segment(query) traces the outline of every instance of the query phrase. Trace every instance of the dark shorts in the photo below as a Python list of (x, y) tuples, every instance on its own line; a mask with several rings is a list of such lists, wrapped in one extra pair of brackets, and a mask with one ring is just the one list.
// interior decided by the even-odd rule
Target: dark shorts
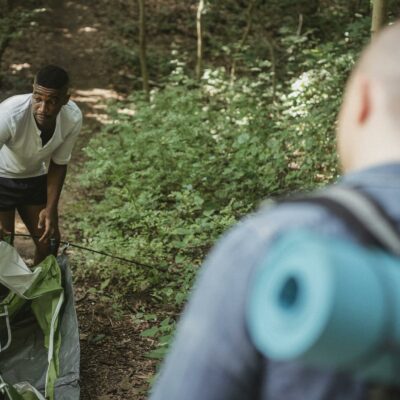
[(8, 178), (0, 177), (0, 211), (7, 211), (12, 210), (24, 205), (41, 205), (47, 203), (47, 175), (40, 175), (42, 176), (27, 178)]

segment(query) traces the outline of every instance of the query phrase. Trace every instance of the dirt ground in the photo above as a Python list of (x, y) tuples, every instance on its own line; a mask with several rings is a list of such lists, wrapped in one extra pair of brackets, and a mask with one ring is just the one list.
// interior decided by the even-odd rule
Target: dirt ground
[[(1, 60), (0, 71), (5, 78), (1, 86), (0, 100), (14, 94), (30, 92), (32, 78), (36, 70), (44, 64), (53, 63), (64, 66), (71, 74), (73, 85), (73, 99), (81, 108), (84, 114), (84, 126), (71, 163), (62, 196), (61, 211), (61, 226), (63, 237), (73, 241), (76, 236), (68, 225), (68, 215), (74, 214), (74, 202), (85, 195), (79, 188), (79, 182), (74, 181), (74, 177), (84, 161), (84, 155), (82, 149), (89, 139), (99, 131), (108, 118), (104, 112), (109, 98), (124, 97), (115, 87), (121, 87), (121, 71), (114, 70), (105, 47), (108, 37), (112, 34), (110, 28), (114, 22), (109, 20), (109, 11), (116, 3), (103, 0), (43, 0), (34, 22), (18, 37), (12, 39)], [(93, 281), (80, 279), (75, 282), (75, 288), (81, 340), (81, 400), (145, 399), (150, 380), (155, 370), (155, 362), (144, 357), (144, 353), (151, 348), (152, 342), (139, 336), (140, 332), (147, 327), (133, 322), (128, 312), (116, 319), (111, 311), (111, 305), (95, 294), (87, 292), (93, 286)], [(30, 240), (18, 238), (16, 245), (23, 257), (29, 261), (32, 256), (32, 244)], [(18, 223), (17, 232), (25, 233), (23, 224)], [(73, 252), (71, 260), (79, 259), (79, 255)], [(134, 311), (140, 304), (136, 303), (130, 308)], [(74, 272), (76, 265), (71, 261), (71, 268)]]

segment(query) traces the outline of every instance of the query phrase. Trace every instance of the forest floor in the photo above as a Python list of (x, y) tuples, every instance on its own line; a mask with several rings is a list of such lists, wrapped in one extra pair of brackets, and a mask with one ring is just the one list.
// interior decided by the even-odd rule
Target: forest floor
[[(76, 202), (84, 200), (86, 195), (80, 187), (76, 177), (85, 160), (83, 149), (91, 137), (97, 133), (107, 121), (106, 107), (108, 99), (123, 98), (124, 94), (120, 71), (114, 69), (105, 47), (108, 37), (113, 34), (110, 30), (115, 21), (110, 21), (110, 9), (116, 4), (103, 0), (43, 0), (44, 7), (38, 13), (35, 23), (23, 30), (21, 35), (12, 39), (4, 53), (0, 66), (0, 72), (3, 78), (0, 100), (11, 95), (30, 92), (33, 75), (41, 65), (52, 63), (62, 65), (70, 72), (73, 84), (72, 98), (82, 109), (84, 116), (84, 125), (71, 162), (60, 205), (60, 225), (64, 239), (73, 242), (79, 239), (79, 233), (75, 232), (69, 218), (74, 215)], [(99, 283), (90, 278), (82, 279), (75, 279), (75, 290), (77, 309), (80, 326), (81, 348), (81, 400), (91, 400), (144, 399), (155, 370), (156, 362), (145, 357), (144, 353), (151, 348), (151, 340), (141, 337), (139, 333), (148, 327), (134, 322), (129, 312), (123, 313), (116, 318), (111, 304), (88, 289)], [(32, 255), (32, 244), (30, 240), (18, 238), (16, 246), (21, 254), (28, 260)], [(71, 267), (73, 271), (83, 267), (78, 252), (70, 251)], [(139, 309), (142, 300), (138, 300), (131, 305), (131, 310)], [(25, 233), (23, 224), (18, 223), (17, 232)]]

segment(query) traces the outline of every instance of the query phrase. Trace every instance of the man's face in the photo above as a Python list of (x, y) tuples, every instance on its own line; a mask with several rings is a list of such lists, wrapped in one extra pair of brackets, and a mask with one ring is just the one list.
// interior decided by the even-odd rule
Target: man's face
[(69, 95), (67, 93), (67, 88), (63, 89), (54, 89), (46, 88), (35, 83), (33, 84), (32, 106), (33, 114), (39, 129), (53, 128), (57, 116), (60, 111), (61, 107), (67, 103), (69, 99)]

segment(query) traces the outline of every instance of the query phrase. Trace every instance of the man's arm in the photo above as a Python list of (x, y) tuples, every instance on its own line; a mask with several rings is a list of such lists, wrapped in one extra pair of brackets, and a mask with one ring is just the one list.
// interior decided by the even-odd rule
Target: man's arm
[(67, 169), (67, 165), (59, 165), (50, 160), (50, 163), (47, 178), (47, 201), (46, 208), (41, 211), (39, 215), (38, 228), (44, 228), (44, 232), (39, 241), (45, 241), (54, 236), (59, 236), (58, 223), (58, 205), (63, 185), (65, 180)]
[(40, 212), (38, 226), (40, 228), (44, 227), (44, 232), (39, 241), (46, 241), (52, 237), (59, 239), (58, 218), (58, 204), (65, 178), (67, 169), (67, 165), (70, 160), (72, 151), (78, 135), (81, 129), (82, 123), (82, 113), (78, 108), (77, 110), (79, 114), (76, 122), (72, 130), (67, 135), (62, 144), (56, 149), (52, 155), (49, 167), (47, 179), (47, 204), (45, 209)]
[[(8, 114), (2, 111), (0, 106), (0, 149), (10, 140), (12, 131), (10, 127), (9, 121)], [(0, 221), (0, 240), (3, 240), (4, 236), (10, 235), (12, 230), (13, 229), (9, 229), (14, 225), (14, 212), (8, 213), (2, 213)]]

